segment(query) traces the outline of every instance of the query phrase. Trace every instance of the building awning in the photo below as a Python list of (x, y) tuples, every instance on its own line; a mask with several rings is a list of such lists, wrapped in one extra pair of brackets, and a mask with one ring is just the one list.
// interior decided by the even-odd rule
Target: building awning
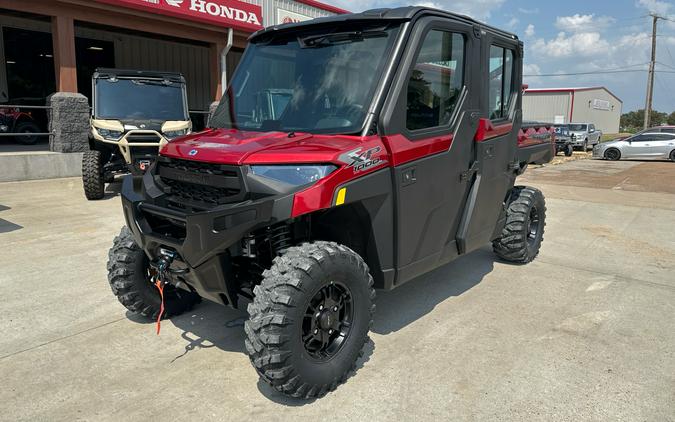
[(236, 0), (94, 0), (97, 2), (117, 6), (125, 7), (146, 12), (152, 13), (235, 29), (247, 32), (254, 32), (262, 28), (262, 7), (260, 6)]

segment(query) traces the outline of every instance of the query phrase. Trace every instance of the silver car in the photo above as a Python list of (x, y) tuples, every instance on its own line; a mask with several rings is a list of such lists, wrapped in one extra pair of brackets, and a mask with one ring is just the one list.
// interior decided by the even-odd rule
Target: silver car
[(649, 132), (637, 134), (628, 138), (614, 140), (596, 145), (593, 150), (593, 158), (612, 160), (627, 159), (669, 159), (675, 162), (675, 134), (671, 133), (657, 133)]

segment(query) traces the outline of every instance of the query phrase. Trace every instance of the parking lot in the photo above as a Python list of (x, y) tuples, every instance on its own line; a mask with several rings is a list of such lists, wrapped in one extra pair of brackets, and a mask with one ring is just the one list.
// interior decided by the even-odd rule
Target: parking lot
[(674, 421), (675, 417), (675, 163), (665, 162), (609, 162), (582, 160), (528, 170), (519, 183), (539, 187), (547, 197), (548, 213), (544, 244), (539, 258), (525, 267), (496, 262), (489, 246), (391, 292), (378, 292), (376, 317), (367, 351), (355, 376), (323, 399), (308, 402), (286, 399), (260, 382), (244, 351), (243, 321), (248, 314), (204, 302), (191, 313), (163, 322), (161, 336), (157, 336), (153, 325), (127, 313), (110, 292), (105, 273), (108, 249), (123, 223), (118, 196), (111, 193), (102, 201), (86, 202), (79, 178), (0, 184), (0, 285), (2, 316), (0, 320), (1, 420), (53, 421), (92, 420), (285, 420), (292, 419), (339, 420), (635, 420)]

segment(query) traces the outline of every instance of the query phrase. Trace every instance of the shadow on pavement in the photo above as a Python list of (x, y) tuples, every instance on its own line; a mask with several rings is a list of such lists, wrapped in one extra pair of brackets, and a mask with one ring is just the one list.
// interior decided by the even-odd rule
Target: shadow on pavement
[(119, 195), (121, 191), (122, 185), (121, 181), (116, 181), (112, 183), (106, 184), (104, 197), (103, 200), (106, 200), (115, 198)]
[(0, 233), (7, 233), (18, 230), (23, 229), (23, 226), (22, 226), (0, 218)]
[(432, 311), (438, 304), (451, 297), (458, 296), (469, 290), (481, 282), (483, 278), (493, 270), (495, 257), (490, 248), (484, 248), (462, 257), (448, 264), (409, 282), (391, 291), (377, 291), (376, 310), (372, 332), (385, 335), (401, 329)]
[[(432, 311), (438, 304), (453, 296), (459, 296), (481, 282), (485, 275), (492, 271), (494, 264), (494, 256), (490, 248), (484, 248), (416, 279), (390, 292), (377, 291), (376, 312), (372, 332), (385, 335), (401, 329)], [(184, 332), (180, 335), (186, 342), (184, 352), (174, 358), (172, 363), (196, 349), (216, 347), (224, 351), (246, 353), (244, 345), (245, 334), (243, 328), (244, 323), (248, 317), (246, 310), (248, 303), (245, 299), (241, 301), (239, 310), (228, 308), (205, 300), (189, 313), (162, 322), (166, 324), (172, 324)], [(289, 398), (276, 391), (264, 382), (259, 380), (258, 387), (261, 393), (271, 401), (288, 406), (302, 406), (315, 401)], [(363, 355), (357, 362), (357, 372), (369, 360), (375, 349), (375, 343), (369, 338), (366, 344)], [(127, 317), (133, 322), (151, 324), (155, 322), (128, 312)]]

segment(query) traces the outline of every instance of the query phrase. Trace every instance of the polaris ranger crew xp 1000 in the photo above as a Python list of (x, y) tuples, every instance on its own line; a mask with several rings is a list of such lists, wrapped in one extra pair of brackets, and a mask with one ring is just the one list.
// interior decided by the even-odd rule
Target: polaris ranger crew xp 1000
[(159, 149), (174, 138), (188, 134), (192, 127), (188, 112), (185, 78), (180, 74), (174, 73), (111, 69), (97, 69), (92, 78), (93, 90), (90, 143), (90, 150), (84, 153), (82, 169), (85, 195), (90, 200), (103, 198), (105, 182), (113, 182), (115, 175), (128, 173), (143, 174), (156, 159)]
[(255, 33), (207, 131), (179, 138), (163, 147), (157, 161), (144, 176), (126, 177), (121, 191), (126, 225), (110, 250), (109, 279), (113, 292), (129, 310), (155, 319), (187, 311), (201, 298), (237, 308), (242, 297), (249, 301), (245, 346), (260, 377), (278, 391), (296, 397), (319, 397), (336, 388), (355, 367), (373, 322), (375, 289), (390, 290), (491, 242), (498, 258), (524, 264), (537, 257), (544, 231), (545, 203), (540, 190), (513, 184), (529, 163), (546, 163), (554, 156), (553, 127), (541, 123), (522, 126), (521, 95), (523, 45), (516, 36), (459, 15), (421, 7), (375, 10), (268, 28)]

